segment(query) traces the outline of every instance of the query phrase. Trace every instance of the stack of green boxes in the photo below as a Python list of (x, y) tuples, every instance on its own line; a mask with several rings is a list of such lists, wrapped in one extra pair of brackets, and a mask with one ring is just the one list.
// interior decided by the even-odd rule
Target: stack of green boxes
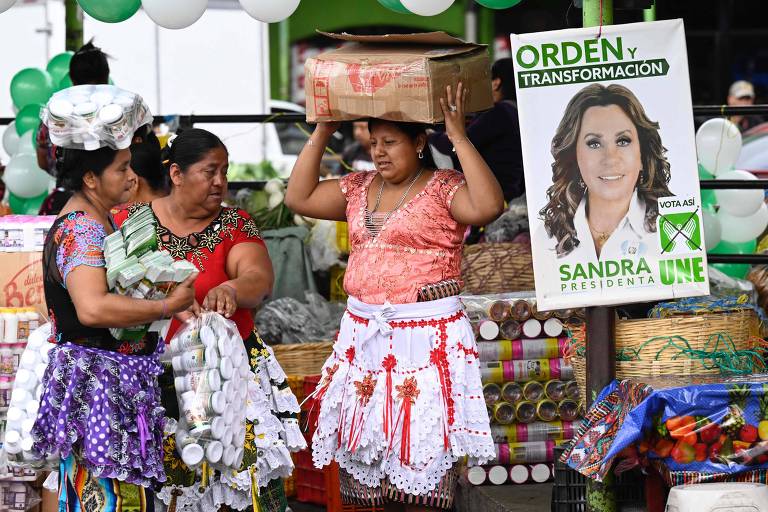
[[(105, 239), (104, 250), (107, 272), (107, 284), (110, 291), (122, 295), (140, 299), (163, 300), (177, 284), (184, 281), (197, 270), (193, 264), (185, 260), (175, 261), (167, 251), (158, 250), (157, 222), (150, 208), (143, 207), (126, 220), (123, 226)], [(110, 329), (112, 334), (118, 340), (130, 341), (142, 339), (149, 330), (161, 330), (163, 324), (157, 323), (127, 328)]]

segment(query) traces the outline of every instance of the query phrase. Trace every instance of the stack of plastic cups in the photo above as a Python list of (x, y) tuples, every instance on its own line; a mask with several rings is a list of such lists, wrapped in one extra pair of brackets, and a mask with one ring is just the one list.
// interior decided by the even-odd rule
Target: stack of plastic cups
[(245, 409), (247, 389), (247, 377), (250, 371), (242, 340), (237, 332), (232, 332), (224, 322), (216, 322), (213, 316), (212, 325), (203, 325), (199, 331), (188, 329), (172, 340), (171, 349), (176, 388), (182, 413), (176, 434), (177, 442), (183, 462), (192, 468), (205, 460), (212, 465), (234, 469), (239, 468), (242, 461), (245, 436)]
[(580, 422), (578, 388), (573, 378), (573, 371), (563, 358), (567, 342), (564, 321), (576, 317), (576, 311), (538, 312), (534, 299), (511, 299), (489, 296), (484, 308), (466, 308), (476, 334), (485, 398), (492, 424), (492, 433), (496, 447), (497, 457), (492, 466), (466, 474), (467, 481), (493, 484), (537, 482), (550, 480), (554, 449), (574, 436)]
[[(42, 382), (49, 360), (49, 352), (54, 346), (46, 341), (50, 330), (48, 325), (32, 331), (28, 338), (28, 342), (20, 357), (8, 406), (4, 443), (4, 448), (8, 456), (9, 464), (26, 463), (36, 467), (43, 467), (46, 461), (42, 461), (35, 457), (32, 451), (33, 441), (31, 437), (31, 431), (36, 419), (43, 388)], [(14, 467), (14, 474), (22, 472), (25, 477), (33, 480), (36, 476), (36, 472), (29, 468), (23, 470), (19, 467)], [(55, 462), (56, 457), (51, 457), (47, 462), (51, 463)]]

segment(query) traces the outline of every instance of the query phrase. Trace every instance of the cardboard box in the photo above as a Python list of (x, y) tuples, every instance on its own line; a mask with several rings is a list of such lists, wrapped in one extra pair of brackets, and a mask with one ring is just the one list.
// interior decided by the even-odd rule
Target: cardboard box
[(438, 99), (445, 94), (446, 85), (456, 86), (460, 80), (468, 88), (466, 113), (487, 110), (493, 106), (490, 71), (490, 59), (485, 45), (470, 44), (441, 32), (400, 35), (364, 36), (324, 33), (320, 33), (348, 43), (335, 50), (329, 51), (307, 60), (305, 67), (306, 107), (307, 122), (345, 121), (371, 117), (400, 121), (422, 122), (431, 124), (445, 121)]
[(0, 307), (18, 308), (25, 307), (34, 307), (43, 318), (48, 318), (47, 308), (44, 291), (43, 282), (42, 252), (0, 252)]

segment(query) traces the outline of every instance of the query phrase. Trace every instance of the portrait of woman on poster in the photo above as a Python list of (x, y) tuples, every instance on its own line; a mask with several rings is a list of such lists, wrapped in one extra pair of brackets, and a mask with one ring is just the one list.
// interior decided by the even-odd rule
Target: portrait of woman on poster
[(534, 237), (536, 245), (547, 249), (542, 268), (552, 274), (550, 263), (556, 268), (565, 263), (594, 263), (605, 260), (637, 259), (656, 260), (660, 253), (657, 231), (658, 198), (673, 195), (668, 186), (671, 176), (669, 163), (659, 133), (659, 124), (648, 117), (642, 105), (632, 91), (621, 85), (592, 84), (579, 91), (569, 102), (551, 144), (553, 183), (547, 190), (547, 204), (538, 213), (545, 224), (537, 230)]

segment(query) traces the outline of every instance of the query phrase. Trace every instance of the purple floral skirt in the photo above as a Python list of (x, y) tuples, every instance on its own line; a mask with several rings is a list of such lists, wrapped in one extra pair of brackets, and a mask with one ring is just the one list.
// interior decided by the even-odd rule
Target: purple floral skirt
[(44, 387), (37, 418), (31, 433), (35, 443), (33, 449), (37, 454), (46, 457), (58, 453), (63, 460), (71, 454), (97, 477), (114, 479), (144, 486), (165, 481), (163, 465), (163, 443), (164, 415), (157, 378), (164, 371), (158, 357), (164, 347), (161, 341), (155, 354), (148, 356), (125, 355), (115, 352), (67, 343), (55, 347), (49, 352), (50, 360), (43, 381)]

